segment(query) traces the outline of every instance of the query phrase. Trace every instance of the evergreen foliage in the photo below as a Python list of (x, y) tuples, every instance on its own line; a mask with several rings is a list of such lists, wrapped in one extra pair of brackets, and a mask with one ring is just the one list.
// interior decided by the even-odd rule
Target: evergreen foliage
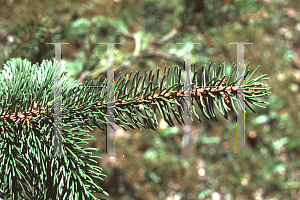
[[(57, 63), (45, 60), (40, 64), (31, 65), (26, 59), (16, 58), (8, 60), (1, 74), (0, 93), (1, 102), (0, 113), (0, 149), (1, 153), (0, 176), (1, 183), (0, 192), (0, 197), (6, 199), (57, 199), (61, 197), (80, 199), (97, 199), (92, 193), (96, 192), (108, 195), (102, 188), (95, 184), (92, 178), (102, 179), (102, 169), (94, 164), (98, 162), (94, 160), (102, 157), (92, 155), (96, 148), (83, 148), (79, 146), (92, 138), (84, 128), (92, 130), (97, 127), (103, 130), (106, 124), (114, 128), (107, 120), (107, 110), (108, 104), (105, 100), (107, 96), (106, 86), (113, 83), (112, 77), (105, 79), (101, 85), (101, 76), (97, 81), (93, 80), (81, 86), (79, 82), (63, 74), (62, 79), (62, 136), (63, 154), (71, 157), (46, 157), (53, 153), (54, 103), (54, 70)], [(135, 130), (134, 124), (137, 128), (141, 128), (156, 130), (158, 124), (156, 110), (171, 127), (175, 126), (172, 120), (171, 112), (180, 125), (184, 124), (183, 113), (190, 119), (191, 115), (184, 110), (184, 104), (188, 104), (184, 95), (184, 83), (182, 79), (182, 67), (176, 66), (163, 69), (163, 78), (159, 81), (159, 68), (157, 68), (156, 77), (151, 69), (149, 74), (145, 71), (144, 75), (139, 77), (139, 70), (135, 73), (130, 87), (131, 74), (122, 76), (120, 72), (115, 85), (115, 99), (114, 107), (116, 124), (126, 130), (124, 124)], [(199, 82), (197, 80), (197, 71), (194, 66), (191, 92), (192, 108), (193, 112), (201, 122), (195, 108), (195, 101), (206, 119), (216, 120), (214, 105), (228, 120), (228, 112), (233, 110), (237, 113), (237, 106), (243, 107), (236, 97), (237, 88), (235, 86), (238, 80), (237, 74), (233, 77), (236, 65), (232, 65), (230, 74), (226, 75), (224, 64), (217, 69), (216, 65), (202, 66)], [(267, 74), (251, 79), (259, 66), (248, 76), (249, 62), (244, 72), (245, 104), (255, 113), (250, 104), (262, 107), (268, 102), (259, 102), (256, 98), (268, 95), (269, 86), (258, 82), (266, 78)], [(133, 121), (131, 123), (126, 119), (126, 115)], [(73, 132), (84, 132), (77, 134)]]

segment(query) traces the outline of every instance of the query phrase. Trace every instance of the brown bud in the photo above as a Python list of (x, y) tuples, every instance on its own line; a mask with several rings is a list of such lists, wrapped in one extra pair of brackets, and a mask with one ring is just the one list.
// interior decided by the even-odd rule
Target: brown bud
[(170, 94), (171, 93), (168, 93), (164, 94), (164, 97), (167, 98)]
[(96, 41), (93, 39), (91, 39), (90, 42), (91, 44), (95, 44)]

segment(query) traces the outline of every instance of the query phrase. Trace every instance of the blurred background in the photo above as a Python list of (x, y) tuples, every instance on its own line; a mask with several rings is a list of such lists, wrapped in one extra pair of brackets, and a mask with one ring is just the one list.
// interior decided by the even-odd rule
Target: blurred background
[[(115, 126), (118, 130), (115, 134), (115, 153), (126, 157), (109, 158), (105, 157), (98, 162), (107, 176), (103, 181), (95, 180), (109, 195), (108, 200), (150, 200), (154, 199), (177, 200), (211, 199), (215, 200), (262, 199), (300, 199), (300, 139), (299, 112), (300, 56), (300, 5), (298, 0), (200, 0), (196, 1), (182, 0), (106, 0), (98, 1), (92, 0), (82, 1), (76, 0), (54, 1), (20, 0), (0, 0), (0, 69), (9, 58), (17, 57), (26, 58), (33, 63), (41, 63), (44, 58), (53, 60), (54, 46), (44, 44), (48, 42), (69, 42), (69, 45), (62, 45), (62, 59), (67, 65), (68, 75), (84, 83), (90, 80), (106, 77), (107, 53), (107, 46), (98, 43), (108, 42), (123, 43), (115, 46), (115, 77), (122, 73), (139, 70), (142, 72), (166, 66), (183, 65), (184, 59), (184, 46), (176, 42), (198, 42), (202, 44), (192, 45), (192, 60), (198, 72), (204, 64), (214, 63), (218, 66), (225, 63), (228, 71), (237, 58), (237, 47), (228, 43), (241, 42), (254, 43), (245, 46), (245, 63), (250, 62), (250, 73), (260, 64), (253, 78), (266, 74), (271, 78), (264, 82), (272, 87), (270, 96), (260, 99), (270, 103), (265, 109), (253, 106), (258, 115), (246, 108), (245, 128), (246, 138), (246, 155), (256, 155), (249, 158), (231, 158), (227, 156), (235, 153), (236, 137), (236, 125), (234, 112), (226, 119), (217, 111), (218, 122), (208, 121), (203, 115), (199, 115), (203, 123), (200, 123), (193, 114), (193, 154), (202, 157), (175, 158), (175, 155), (183, 154), (183, 128), (174, 120), (176, 127), (171, 129), (158, 114), (159, 127), (158, 131), (133, 129), (128, 128), (126, 132), (121, 127)], [(96, 128), (91, 134), (97, 139), (89, 142), (89, 146), (100, 148), (98, 155), (106, 154), (106, 133)], [(107, 198), (105, 196), (96, 194), (97, 197)]]

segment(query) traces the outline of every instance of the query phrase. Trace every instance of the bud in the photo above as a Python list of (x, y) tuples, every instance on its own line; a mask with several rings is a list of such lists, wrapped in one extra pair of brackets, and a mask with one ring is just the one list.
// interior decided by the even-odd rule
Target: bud
[(93, 39), (91, 39), (90, 42), (91, 44), (95, 44), (96, 41)]

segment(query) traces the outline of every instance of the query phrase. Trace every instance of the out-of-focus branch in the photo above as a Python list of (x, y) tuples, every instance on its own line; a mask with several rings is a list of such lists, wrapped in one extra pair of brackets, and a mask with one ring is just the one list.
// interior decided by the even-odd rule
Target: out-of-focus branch
[(156, 43), (157, 42), (152, 43), (155, 45), (160, 46), (166, 43), (170, 40), (178, 33), (182, 26), (182, 22), (179, 22), (178, 25), (167, 34), (163, 36), (161, 40)]
[[(155, 41), (150, 44), (149, 49), (150, 50), (142, 51), (141, 53), (141, 38), (139, 34), (135, 33), (134, 34), (122, 32), (121, 30), (117, 30), (117, 34), (126, 37), (124, 38), (133, 39), (135, 42), (135, 49), (133, 55), (134, 56), (125, 63), (127, 64), (123, 64), (120, 66), (118, 66), (118, 71), (122, 70), (124, 68), (131, 66), (133, 63), (140, 62), (141, 59), (148, 58), (153, 58), (157, 57), (160, 58), (174, 62), (179, 65), (183, 63), (183, 60), (180, 59), (172, 55), (165, 53), (164, 53), (157, 51), (157, 47), (158, 47), (166, 43), (174, 37), (178, 32), (182, 26), (182, 22), (180, 22), (176, 27), (167, 34), (162, 37), (162, 39), (157, 42)], [(98, 74), (99, 75), (105, 75), (106, 73), (106, 68), (102, 68)], [(80, 78), (78, 79), (80, 80), (84, 80), (84, 79), (87, 75), (89, 75), (84, 72)], [(83, 79), (81, 78), (84, 77)]]
[[(181, 59), (169, 54), (160, 52), (159, 51), (155, 51), (151, 52), (147, 51), (138, 56), (134, 56), (125, 63), (127, 64), (123, 64), (117, 67), (116, 74), (118, 74), (117, 70), (118, 71), (122, 71), (121, 70), (130, 66), (134, 63), (139, 62), (143, 59), (148, 58), (160, 58), (174, 62), (179, 65), (182, 65), (183, 61)], [(103, 75), (101, 76), (105, 76), (107, 71), (105, 66), (104, 68), (100, 69), (98, 76)], [(85, 77), (89, 74), (85, 75), (84, 72), (82, 76), (86, 76)]]
[(135, 42), (135, 48), (134, 55), (137, 56), (139, 55), (140, 51), (141, 43), (140, 39), (140, 35), (136, 33), (133, 34), (127, 33), (122, 32), (121, 30), (117, 30), (117, 35), (120, 35), (125, 37), (129, 39), (133, 39)]
[(166, 60), (169, 60), (178, 64), (181, 63), (181, 65), (183, 61), (180, 59), (172, 55), (165, 53), (164, 53), (157, 51), (152, 51), (154, 52), (150, 52), (145, 55), (144, 55), (139, 58), (150, 58), (157, 57), (162, 58)]
[(90, 71), (89, 70), (85, 70), (78, 79), (78, 81), (82, 82), (82, 80), (83, 82), (88, 75), (89, 75)]
[(136, 44), (134, 54), (134, 56), (139, 56), (140, 52), (141, 45), (140, 36), (139, 34), (134, 34), (134, 39)]
[[(178, 25), (167, 34), (162, 37), (162, 39), (157, 42), (155, 41), (150, 44), (150, 49), (141, 54), (141, 37), (139, 34), (135, 33), (134, 34), (122, 32), (121, 30), (117, 30), (117, 35), (120, 35), (126, 37), (124, 38), (133, 39), (135, 42), (135, 49), (133, 55), (133, 57), (124, 65), (119, 66), (118, 69), (120, 70), (131, 65), (135, 62), (139, 62), (140, 59), (145, 58), (152, 58), (157, 57), (162, 58), (166, 60), (171, 60), (171, 61), (176, 63), (177, 64), (181, 64), (182, 62), (181, 60), (171, 55), (164, 53), (156, 51), (158, 47), (166, 43), (174, 37), (178, 32), (182, 26), (182, 22), (181, 21)], [(91, 71), (87, 70), (85, 70), (78, 79), (80, 82), (84, 81)], [(106, 72), (106, 68), (104, 68), (100, 70), (99, 75), (104, 75)]]

